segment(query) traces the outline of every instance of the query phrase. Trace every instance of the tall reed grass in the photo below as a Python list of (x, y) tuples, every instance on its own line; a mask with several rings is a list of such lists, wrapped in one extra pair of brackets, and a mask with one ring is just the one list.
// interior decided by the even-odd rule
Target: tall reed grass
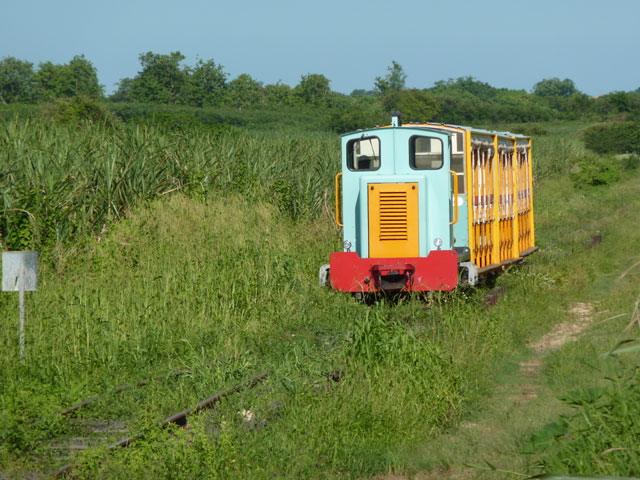
[(133, 125), (124, 124), (110, 125), (99, 124), (63, 125), (42, 119), (14, 119), (0, 124), (0, 246), (5, 249), (31, 248), (40, 250), (90, 234), (100, 233), (111, 222), (121, 219), (141, 201), (160, 197), (178, 190), (202, 198), (217, 194), (238, 193), (250, 201), (263, 200), (273, 203), (293, 218), (310, 217), (320, 212), (332, 193), (330, 173), (339, 169), (338, 140), (333, 136), (319, 134), (273, 135), (253, 134), (241, 129), (199, 127), (187, 130), (167, 130), (149, 124)]

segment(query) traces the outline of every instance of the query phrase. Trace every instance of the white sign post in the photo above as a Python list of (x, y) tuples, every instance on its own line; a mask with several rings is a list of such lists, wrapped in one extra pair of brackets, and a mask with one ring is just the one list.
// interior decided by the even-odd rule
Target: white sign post
[(25, 314), (24, 303), (24, 291), (37, 291), (37, 270), (38, 256), (37, 252), (19, 251), (4, 251), (2, 254), (2, 291), (19, 291), (19, 313), (20, 317), (19, 330), (20, 358), (24, 357), (24, 318)]

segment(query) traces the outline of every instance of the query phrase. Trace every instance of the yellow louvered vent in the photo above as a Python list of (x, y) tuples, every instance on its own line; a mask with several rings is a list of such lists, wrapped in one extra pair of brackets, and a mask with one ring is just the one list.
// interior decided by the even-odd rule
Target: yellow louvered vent
[(380, 223), (379, 237), (380, 241), (407, 240), (408, 236), (407, 225), (407, 192), (380, 192), (379, 199)]
[(385, 258), (418, 257), (419, 247), (418, 187), (418, 183), (374, 183), (368, 185), (369, 256)]

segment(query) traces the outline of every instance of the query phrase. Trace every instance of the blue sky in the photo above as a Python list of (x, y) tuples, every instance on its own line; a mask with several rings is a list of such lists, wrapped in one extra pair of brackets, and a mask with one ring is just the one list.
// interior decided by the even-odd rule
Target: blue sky
[(331, 0), (211, 1), (117, 0), (107, 1), (75, 0), (0, 0), (0, 58), (11, 56), (37, 64), (46, 60), (65, 64), (76, 54), (84, 54), (97, 68), (100, 81), (110, 93), (119, 79), (135, 76), (140, 67), (137, 55), (144, 52), (166, 53), (179, 50), (187, 57), (184, 63), (192, 65), (200, 58), (221, 64), (231, 79), (244, 72), (267, 84), (279, 81), (294, 86), (305, 73), (321, 73), (331, 80), (331, 89), (349, 94), (355, 88), (371, 89), (376, 76), (383, 75), (393, 59), (401, 64), (407, 74), (407, 87), (425, 88), (440, 80), (470, 75), (497, 87), (530, 90), (541, 78), (571, 78), (581, 91), (594, 96), (618, 90), (634, 90), (640, 87), (639, 32), (640, 0), (515, 0), (457, 1), (407, 0), (395, 2), (378, 0)]

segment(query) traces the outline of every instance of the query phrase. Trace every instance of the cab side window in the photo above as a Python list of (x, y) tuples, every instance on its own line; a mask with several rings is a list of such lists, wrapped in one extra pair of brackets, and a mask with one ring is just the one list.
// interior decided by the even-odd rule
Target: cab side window
[(464, 170), (464, 158), (463, 154), (454, 154), (451, 158), (451, 169), (456, 172), (456, 176), (458, 184), (458, 193), (461, 194), (465, 193)]
[(440, 169), (443, 165), (443, 142), (438, 138), (423, 136), (412, 136), (410, 139), (410, 165), (412, 169), (421, 170), (433, 170)]
[(380, 168), (380, 140), (376, 137), (364, 137), (359, 139), (350, 141), (347, 145), (347, 165), (350, 170), (355, 171), (372, 171)]
[(458, 184), (458, 194), (465, 194), (464, 160), (464, 138), (462, 132), (456, 132), (452, 137), (452, 142), (451, 169), (456, 172), (456, 176)]

